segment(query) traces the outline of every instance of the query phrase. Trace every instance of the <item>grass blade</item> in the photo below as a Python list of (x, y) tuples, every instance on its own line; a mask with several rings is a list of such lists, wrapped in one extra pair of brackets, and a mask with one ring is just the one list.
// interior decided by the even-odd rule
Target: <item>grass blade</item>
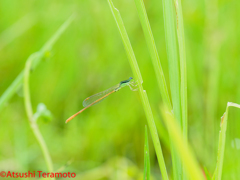
[[(171, 0), (163, 0), (163, 5), (164, 25), (166, 42), (167, 54), (169, 65), (169, 71), (170, 85), (172, 98), (173, 110), (175, 118), (179, 124), (182, 130), (182, 124), (183, 126), (181, 111), (182, 111), (180, 95), (180, 77), (178, 57), (177, 41), (176, 34), (176, 21), (174, 17), (174, 8), (173, 1)], [(171, 148), (174, 179), (182, 180), (182, 167), (181, 162), (175, 151)]]
[(148, 137), (147, 126), (145, 126), (145, 138), (144, 153), (144, 180), (150, 180), (150, 161), (149, 152)]
[(40, 146), (43, 153), (44, 159), (45, 159), (48, 171), (49, 172), (53, 172), (53, 165), (50, 154), (41, 133), (40, 132), (37, 124), (36, 121), (33, 116), (32, 106), (31, 104), (29, 86), (29, 76), (32, 63), (39, 55), (39, 53), (35, 53), (31, 55), (27, 61), (26, 64), (24, 72), (24, 82), (23, 87), (24, 97), (24, 101), (25, 107), (29, 122), (31, 128)]
[[(178, 46), (180, 63), (180, 74), (181, 78), (180, 89), (181, 103), (182, 123), (182, 129), (184, 138), (187, 140), (188, 133), (188, 129), (187, 110), (187, 75), (186, 58), (185, 41), (184, 32), (183, 17), (182, 13), (181, 0), (175, 0), (176, 17), (176, 21), (178, 42)], [(183, 173), (183, 179), (186, 179), (184, 170)]]
[(143, 89), (142, 84), (142, 78), (132, 47), (125, 28), (121, 17), (119, 12), (114, 6), (111, 0), (108, 0), (109, 5), (113, 15), (116, 23), (117, 23), (118, 28), (121, 35), (124, 46), (128, 56), (129, 62), (135, 78), (137, 79), (139, 91), (143, 106), (147, 119), (148, 124), (153, 142), (156, 154), (157, 154), (158, 161), (162, 175), (164, 180), (168, 180), (168, 177), (164, 160), (160, 143), (158, 135), (153, 116), (151, 108), (148, 99), (146, 91)]
[(137, 9), (139, 17), (144, 33), (145, 37), (148, 47), (155, 72), (158, 84), (163, 101), (169, 109), (172, 109), (170, 98), (167, 87), (164, 75), (162, 68), (157, 50), (152, 32), (149, 21), (147, 15), (143, 0), (135, 0), (135, 2)]
[(181, 82), (181, 99), (182, 115), (182, 119), (183, 133), (186, 139), (187, 137), (187, 74), (186, 59), (185, 40), (184, 34), (183, 17), (182, 13), (181, 0), (176, 0), (175, 3), (176, 12), (177, 26), (178, 48), (179, 47), (180, 66)]
[(32, 27), (36, 22), (36, 21), (33, 14), (31, 12), (20, 19), (4, 31), (1, 33), (0, 38), (0, 51), (7, 45), (13, 41), (15, 39), (20, 36)]
[[(50, 40), (46, 42), (46, 43), (40, 50), (37, 55), (37, 57), (35, 54), (35, 58), (32, 63), (32, 67), (33, 69), (38, 65), (40, 61), (47, 51), (49, 51), (57, 40), (70, 24), (72, 22), (73, 18), (73, 16), (71, 16), (57, 31), (50, 39)], [(23, 78), (24, 74), (22, 71), (13, 82), (2, 95), (0, 98), (0, 110), (2, 109), (4, 105), (15, 93), (19, 88), (23, 82)]]
[(207, 180), (211, 180), (211, 178), (208, 171), (206, 167), (204, 167), (204, 169), (205, 175)]
[(168, 108), (162, 108), (161, 111), (164, 117), (165, 118), (163, 118), (168, 130), (169, 134), (170, 137), (173, 144), (173, 146), (175, 150), (178, 154), (189, 178), (195, 180), (203, 180), (204, 178), (200, 168), (195, 157), (194, 156), (186, 140), (182, 135), (179, 125), (174, 118), (176, 117), (166, 109)]
[(229, 102), (227, 104), (226, 110), (224, 114), (221, 119), (220, 129), (219, 136), (219, 140), (218, 151), (217, 160), (216, 169), (214, 173), (213, 179), (220, 180), (221, 180), (222, 172), (223, 163), (224, 157), (225, 145), (226, 133), (227, 127), (228, 113), (229, 107), (233, 107), (240, 108), (240, 105), (235, 103)]

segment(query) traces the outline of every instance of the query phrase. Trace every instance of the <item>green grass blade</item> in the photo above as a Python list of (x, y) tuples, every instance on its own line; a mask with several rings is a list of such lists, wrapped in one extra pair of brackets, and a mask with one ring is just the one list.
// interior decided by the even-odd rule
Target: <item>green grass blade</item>
[(45, 54), (46, 52), (50, 51), (52, 47), (55, 43), (60, 37), (62, 34), (68, 27), (71, 23), (75, 17), (74, 13), (73, 15), (70, 16), (60, 27), (55, 34), (51, 37), (49, 41), (48, 40), (42, 48), (41, 48), (39, 52), (40, 52), (40, 57), (36, 59), (33, 63), (32, 69), (33, 68), (34, 68), (38, 65), (41, 60), (41, 59)]
[(4, 31), (0, 34), (0, 50), (1, 50), (7, 45), (13, 41), (15, 39), (20, 36), (32, 27), (36, 23), (36, 19), (34, 18), (34, 14), (30, 13), (20, 19)]
[(142, 84), (142, 78), (132, 47), (125, 28), (121, 17), (119, 12), (114, 6), (111, 0), (108, 0), (109, 5), (117, 25), (122, 38), (123, 43), (128, 56), (129, 62), (135, 78), (137, 79), (140, 95), (143, 105), (144, 110), (146, 115), (148, 124), (153, 142), (156, 154), (157, 154), (158, 161), (162, 175), (164, 180), (168, 179), (168, 177), (164, 160), (160, 143), (158, 135), (153, 116), (151, 108), (148, 99), (146, 91), (143, 89)]
[(33, 116), (33, 112), (31, 103), (29, 87), (29, 76), (32, 63), (39, 54), (37, 53), (35, 53), (31, 55), (30, 56), (27, 61), (25, 66), (24, 73), (23, 85), (24, 101), (25, 107), (28, 118), (30, 122), (34, 122)]
[(222, 117), (221, 119), (221, 123), (220, 127), (221, 127), (219, 134), (219, 142), (218, 149), (217, 162), (216, 169), (214, 173), (213, 179), (216, 180), (221, 180), (222, 172), (223, 163), (224, 157), (225, 145), (226, 135), (227, 125), (228, 115), (229, 107), (233, 107), (240, 108), (240, 105), (235, 103), (229, 102), (228, 103), (226, 109), (226, 111)]
[(164, 19), (165, 37), (166, 39), (167, 55), (169, 63), (170, 86), (171, 88), (172, 99), (174, 111), (176, 118), (181, 125), (181, 111), (180, 104), (181, 106), (180, 99), (180, 86), (179, 67), (178, 56), (177, 43), (175, 25), (175, 20), (173, 14), (173, 2), (168, 0), (163, 0)]
[(161, 111), (164, 117), (165, 118), (163, 118), (168, 130), (169, 134), (170, 137), (173, 144), (173, 146), (175, 150), (178, 154), (180, 158), (186, 172), (189, 178), (195, 180), (203, 180), (204, 178), (200, 167), (197, 162), (197, 161), (192, 152), (186, 140), (182, 135), (180, 127), (178, 123), (177, 123), (173, 114), (168, 111), (167, 112), (167, 108), (162, 108)]
[(212, 177), (212, 180), (215, 180), (216, 174), (216, 168)]
[[(163, 5), (164, 25), (166, 42), (167, 54), (169, 65), (169, 72), (170, 84), (172, 100), (173, 107), (173, 111), (176, 118), (175, 118), (181, 127), (181, 129), (183, 124), (182, 122), (182, 118), (181, 111), (182, 111), (180, 95), (180, 75), (179, 68), (177, 43), (176, 30), (176, 22), (174, 14), (174, 8), (173, 1), (171, 0), (163, 0)], [(179, 158), (174, 151), (172, 147), (171, 149), (173, 165), (173, 171), (174, 179), (176, 179), (181, 180), (183, 175), (182, 172), (182, 167), (181, 162)]]
[[(40, 61), (47, 51), (49, 51), (57, 40), (70, 24), (72, 22), (73, 18), (73, 16), (71, 16), (57, 31), (50, 39), (50, 40), (46, 42), (46, 43), (41, 49), (38, 54), (38, 56), (35, 56), (35, 58), (33, 62), (32, 63), (32, 68), (34, 68), (38, 65)], [(22, 71), (8, 88), (2, 95), (0, 98), (0, 110), (2, 109), (4, 105), (15, 93), (19, 88), (21, 85), (23, 81), (23, 73)]]
[(21, 72), (17, 77), (2, 95), (0, 98), (0, 110), (2, 109), (4, 105), (13, 95), (19, 88), (21, 86), (23, 79), (23, 72)]
[[(176, 20), (178, 43), (179, 54), (180, 64), (180, 72), (181, 80), (180, 89), (181, 103), (182, 123), (182, 128), (183, 134), (186, 140), (189, 138), (187, 138), (188, 134), (188, 129), (187, 110), (187, 75), (186, 58), (185, 41), (184, 32), (184, 28), (182, 11), (181, 0), (176, 0), (175, 2), (176, 16)], [(183, 179), (186, 179), (184, 170), (183, 173)]]
[(179, 47), (180, 66), (181, 82), (181, 98), (182, 116), (182, 121), (183, 133), (186, 139), (187, 137), (187, 75), (186, 58), (185, 41), (184, 32), (183, 17), (182, 13), (181, 0), (176, 0), (175, 3), (176, 12), (177, 26), (178, 48)]
[(144, 33), (145, 37), (148, 47), (155, 72), (158, 84), (163, 101), (169, 109), (172, 109), (170, 98), (167, 87), (164, 75), (162, 68), (157, 50), (152, 32), (149, 21), (147, 15), (143, 0), (135, 0), (135, 2), (137, 9), (138, 13), (141, 23)]
[(144, 180), (150, 180), (150, 159), (149, 152), (148, 137), (147, 126), (145, 126), (145, 138), (144, 153)]
[(207, 180), (211, 180), (211, 178), (208, 171), (206, 167), (204, 167), (204, 169), (205, 175)]
[(33, 53), (28, 59), (25, 66), (24, 73), (23, 87), (24, 97), (24, 102), (26, 111), (30, 126), (40, 146), (43, 153), (44, 158), (47, 166), (48, 172), (53, 172), (53, 165), (50, 154), (41, 133), (40, 132), (35, 119), (34, 118), (33, 113), (30, 96), (29, 85), (29, 76), (32, 63), (39, 55), (39, 53)]
[(130, 65), (133, 71), (135, 77), (137, 77), (137, 80), (140, 85), (142, 81), (143, 82), (141, 74), (139, 69), (138, 66), (131, 44), (129, 39), (125, 28), (121, 17), (118, 9), (115, 8), (111, 0), (108, 0), (109, 5), (111, 9), (111, 11), (114, 17), (115, 21), (117, 24), (120, 34), (122, 38), (123, 43), (129, 59)]
[(159, 120), (161, 119), (156, 119), (156, 125), (161, 141), (167, 149), (170, 149), (170, 145), (169, 136), (167, 130), (163, 124), (164, 123)]

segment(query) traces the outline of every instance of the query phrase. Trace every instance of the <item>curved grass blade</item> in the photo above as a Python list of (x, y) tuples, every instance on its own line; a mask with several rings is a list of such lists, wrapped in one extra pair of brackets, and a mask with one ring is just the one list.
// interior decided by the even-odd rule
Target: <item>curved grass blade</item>
[[(73, 15), (65, 21), (52, 37), (46, 43), (40, 50), (41, 51), (37, 52), (37, 56), (34, 56), (35, 58), (32, 63), (32, 64), (31, 68), (33, 69), (38, 65), (41, 60), (45, 55), (52, 47), (57, 40), (62, 34), (70, 24), (73, 20), (74, 16)], [(23, 82), (23, 78), (24, 74), (23, 71), (22, 71), (13, 82), (5, 91), (0, 98), (0, 110), (1, 110), (5, 103), (12, 97), (22, 84)], [(29, 59), (31, 56), (30, 54), (30, 56)]]
[(233, 107), (240, 108), (240, 105), (235, 103), (229, 102), (227, 104), (226, 110), (224, 114), (221, 119), (221, 122), (220, 126), (221, 128), (219, 134), (219, 142), (218, 149), (217, 162), (215, 171), (212, 179), (215, 180), (221, 180), (222, 172), (223, 162), (224, 158), (225, 144), (226, 135), (227, 125), (228, 115), (229, 107)]
[[(29, 124), (39, 144), (41, 149), (47, 166), (48, 172), (53, 172), (53, 165), (51, 157), (49, 151), (42, 135), (34, 118), (33, 113), (31, 102), (29, 86), (29, 78), (31, 66), (32, 62), (34, 61), (36, 57), (34, 57), (40, 55), (37, 53), (33, 53), (28, 59), (25, 66), (24, 73), (23, 87), (24, 97), (24, 102), (25, 108), (29, 122)], [(55, 179), (54, 177), (53, 179)]]

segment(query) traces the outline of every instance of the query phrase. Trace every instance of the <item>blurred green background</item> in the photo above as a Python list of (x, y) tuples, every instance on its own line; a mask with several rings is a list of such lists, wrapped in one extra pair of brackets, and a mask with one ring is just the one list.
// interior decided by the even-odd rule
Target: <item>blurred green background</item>
[[(142, 179), (143, 170), (144, 127), (146, 120), (138, 93), (125, 88), (111, 96), (99, 104), (90, 108), (66, 125), (65, 120), (73, 114), (82, 109), (82, 101), (87, 97), (104, 90), (132, 76), (129, 64), (117, 27), (110, 10), (107, 1), (85, 0), (78, 1), (74, 0), (64, 1), (65, 0), (18, 1), (0, 0), (0, 96), (4, 92), (22, 70), (29, 55), (39, 50), (50, 38), (65, 20), (75, 12), (76, 16), (74, 20), (53, 47), (49, 58), (44, 59), (35, 70), (31, 73), (30, 86), (32, 105), (35, 113), (38, 103), (44, 103), (54, 116), (50, 122), (39, 119), (38, 124), (50, 152), (54, 165), (55, 171), (72, 159), (72, 163), (63, 170), (75, 172), (78, 179)], [(185, 31), (187, 60), (188, 91), (189, 140), (202, 167), (206, 166), (212, 175), (216, 164), (219, 128), (221, 117), (225, 110), (228, 101), (240, 103), (240, 2), (235, 0), (230, 1), (224, 0), (197, 1), (186, 0), (182, 1)], [(24, 106), (22, 89), (21, 87), (0, 112), (0, 169), (22, 172), (27, 171), (41, 170), (46, 171), (46, 165), (40, 148), (29, 126)], [(161, 99), (149, 54), (133, 0), (115, 0), (114, 4), (120, 11), (137, 59), (143, 78), (143, 86), (147, 92), (156, 121), (161, 122), (161, 116), (159, 110)], [(230, 115), (228, 123), (226, 147), (223, 171), (223, 179), (240, 179), (240, 159), (239, 155), (240, 147), (240, 111), (236, 109), (230, 109)], [(152, 0), (144, 0), (145, 4), (160, 58), (168, 85), (168, 66), (166, 52), (162, 5), (162, 1)], [(150, 139), (151, 168), (152, 176), (159, 180), (160, 174), (153, 147)], [(171, 173), (171, 158), (169, 148), (162, 144), (165, 159), (169, 173)]]

